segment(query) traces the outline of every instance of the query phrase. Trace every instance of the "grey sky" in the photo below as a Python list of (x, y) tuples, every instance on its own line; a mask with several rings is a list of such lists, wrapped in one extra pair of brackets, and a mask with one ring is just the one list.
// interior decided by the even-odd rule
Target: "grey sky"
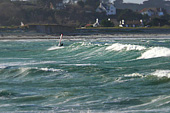
[[(133, 3), (143, 3), (143, 1), (148, 1), (146, 0), (124, 0), (124, 2), (128, 3), (126, 2)], [(116, 0), (111, 0), (114, 1)]]
[(124, 2), (128, 2), (137, 3), (144, 3), (142, 2), (147, 0), (124, 0)]

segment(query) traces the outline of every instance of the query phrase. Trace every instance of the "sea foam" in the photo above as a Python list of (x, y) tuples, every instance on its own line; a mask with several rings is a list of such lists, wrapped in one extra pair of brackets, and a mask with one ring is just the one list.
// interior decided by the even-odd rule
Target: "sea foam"
[[(60, 69), (48, 68), (40, 68), (40, 70), (45, 71), (49, 71), (54, 72), (63, 71)], [(36, 69), (38, 69), (37, 67)]]
[(170, 78), (170, 70), (156, 70), (156, 71), (149, 73), (145, 74), (139, 73), (125, 74), (124, 77), (146, 77), (151, 75), (154, 76), (161, 78), (164, 77)]
[(138, 73), (131, 73), (133, 74), (129, 74), (123, 75), (126, 77), (143, 77), (145, 75)]
[(170, 70), (157, 70), (154, 72), (150, 74), (153, 75), (154, 75), (161, 78), (161, 77), (165, 77), (170, 78)]
[(151, 48), (142, 54), (141, 57), (137, 58), (138, 59), (146, 59), (153, 58), (162, 57), (166, 57), (170, 56), (170, 49), (169, 48), (161, 47), (155, 47)]
[(142, 50), (147, 49), (143, 46), (135, 45), (128, 44), (124, 44), (116, 43), (106, 48), (106, 50), (110, 50), (119, 51), (124, 50), (128, 51), (135, 50)]
[(47, 49), (48, 51), (60, 49), (64, 48), (65, 47), (54, 46), (52, 47), (51, 47)]

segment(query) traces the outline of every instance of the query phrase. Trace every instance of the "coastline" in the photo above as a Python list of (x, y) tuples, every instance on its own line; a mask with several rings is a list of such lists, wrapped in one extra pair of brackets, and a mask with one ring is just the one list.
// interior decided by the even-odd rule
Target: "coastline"
[[(85, 39), (103, 39), (101, 38), (106, 39), (106, 38), (109, 39), (113, 38), (116, 39), (131, 39), (135, 38), (136, 40), (136, 38), (141, 39), (166, 39), (170, 38), (170, 34), (127, 34), (129, 35), (125, 34), (117, 34), (111, 35), (113, 34), (102, 35), (103, 34), (99, 35), (91, 35), (90, 38), (88, 34), (88, 36), (83, 35), (71, 36), (64, 36), (63, 40), (68, 39), (68, 40)], [(10, 35), (12, 36), (0, 36), (0, 41), (5, 40), (57, 40), (59, 39), (59, 35), (54, 36), (48, 35), (42, 35), (26, 36), (18, 36), (14, 35), (16, 36)]]
[[(170, 37), (170, 29), (156, 28), (153, 29), (149, 28), (144, 29), (142, 28), (137, 29), (131, 28), (116, 28), (114, 29), (76, 29), (75, 31), (71, 32), (64, 32), (64, 39), (88, 39), (105, 38), (116, 38), (120, 39), (131, 38), (166, 38)], [(62, 32), (54, 34), (39, 33), (35, 31), (21, 30), (3, 30), (5, 31), (0, 31), (0, 40), (32, 40), (37, 39), (44, 40), (50, 40), (59, 39), (59, 37)], [(89, 37), (90, 36), (92, 37)]]

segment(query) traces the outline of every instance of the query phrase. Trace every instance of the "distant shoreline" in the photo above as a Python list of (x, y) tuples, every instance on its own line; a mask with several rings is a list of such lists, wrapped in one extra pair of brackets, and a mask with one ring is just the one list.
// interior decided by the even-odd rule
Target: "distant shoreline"
[[(101, 35), (97, 34), (99, 35), (84, 35), (68, 36), (69, 35), (63, 36), (63, 40), (70, 40), (85, 39), (103, 39), (101, 38), (106, 39), (170, 39), (170, 34), (113, 34), (115, 35), (111, 34), (99, 34)], [(25, 36), (21, 36), (11, 35), (9, 36), (0, 36), (0, 41), (7, 40), (59, 40), (59, 35), (54, 36), (50, 35), (39, 35)]]
[[(64, 35), (64, 39), (89, 39), (90, 34), (91, 35), (90, 39), (99, 38), (163, 38), (169, 36), (170, 38), (170, 29), (162, 28), (137, 28), (139, 29), (131, 28), (117, 28), (111, 29), (107, 28), (109, 29), (77, 29), (73, 32), (67, 32), (63, 33)], [(0, 40), (28, 40), (41, 39), (39, 40), (46, 39), (59, 39), (59, 37), (61, 33), (52, 34), (38, 33), (36, 31), (20, 30), (16, 29), (18, 30), (0, 30)]]

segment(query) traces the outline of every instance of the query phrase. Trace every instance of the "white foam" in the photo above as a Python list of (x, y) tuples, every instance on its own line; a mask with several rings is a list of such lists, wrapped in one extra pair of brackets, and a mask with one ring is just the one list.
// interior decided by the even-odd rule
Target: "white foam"
[[(21, 66), (32, 65), (45, 64), (49, 64), (50, 62), (50, 64), (54, 63), (52, 64), (57, 63), (59, 62), (53, 61), (45, 61), (39, 62), (31, 61), (29, 62), (14, 62), (2, 63), (0, 64), (0, 68), (5, 68), (13, 66)], [(62, 63), (63, 63), (63, 62), (62, 61)]]
[(106, 50), (110, 50), (119, 51), (124, 50), (128, 51), (135, 50), (142, 50), (147, 49), (143, 46), (136, 45), (126, 44), (122, 44), (116, 43), (106, 48)]
[(153, 58), (162, 57), (166, 57), (170, 56), (170, 49), (169, 48), (161, 47), (153, 47), (155, 48), (151, 48), (142, 54), (142, 56), (136, 59), (146, 59)]
[[(148, 75), (146, 76), (150, 75), (162, 78), (163, 77), (165, 77), (170, 78), (170, 70), (157, 70), (154, 72), (146, 74)], [(144, 74), (136, 73), (131, 73), (133, 74), (127, 74), (123, 76), (125, 77), (145, 77), (145, 75)]]
[(31, 59), (33, 58), (0, 58), (0, 60), (16, 60), (20, 59), (21, 60), (26, 60)]
[(63, 71), (60, 69), (48, 68), (40, 68), (40, 70), (45, 71), (50, 71), (54, 72)]
[(123, 76), (127, 77), (143, 77), (144, 75), (137, 73), (134, 73), (125, 75)]
[(32, 69), (40, 70), (48, 72), (60, 72), (64, 70), (59, 69), (49, 68), (45, 68), (31, 67), (20, 67), (22, 68), (18, 68), (20, 72), (19, 74), (25, 73), (26, 76), (29, 72), (28, 71)]
[(90, 42), (80, 42), (81, 44), (81, 46), (91, 46), (93, 44)]
[(47, 49), (47, 50), (51, 51), (52, 50), (56, 50), (64, 48), (62, 45), (62, 47), (56, 46), (54, 46)]
[(96, 64), (60, 64), (63, 66), (96, 66)]
[(170, 70), (157, 70), (154, 72), (150, 74), (153, 75), (154, 75), (161, 78), (163, 77), (167, 77), (170, 78)]

